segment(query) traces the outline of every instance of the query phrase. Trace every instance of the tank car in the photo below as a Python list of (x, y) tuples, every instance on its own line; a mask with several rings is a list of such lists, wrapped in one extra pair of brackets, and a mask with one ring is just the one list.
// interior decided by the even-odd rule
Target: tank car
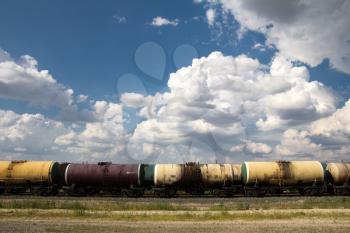
[(154, 178), (155, 164), (141, 164), (140, 167), (140, 175), (139, 173), (140, 181), (140, 185), (146, 188), (147, 189), (151, 189), (154, 185), (155, 178), (154, 180)]
[(154, 170), (154, 185), (153, 190), (156, 196), (166, 196), (171, 197), (175, 195), (178, 190), (181, 190), (194, 195), (204, 193), (201, 181), (201, 173), (200, 169), (199, 164), (195, 163), (188, 163), (184, 164), (156, 164)]
[(267, 193), (278, 194), (288, 191), (298, 190), (301, 195), (318, 195), (324, 193), (324, 169), (321, 163), (317, 161), (278, 161), (274, 162), (244, 162), (242, 165), (242, 176), (245, 187), (244, 186), (246, 196), (262, 196)]
[(211, 193), (217, 196), (226, 195), (231, 195), (234, 193), (232, 188), (233, 180), (233, 172), (231, 164), (202, 164), (200, 165), (202, 180), (202, 182), (205, 188), (205, 189), (209, 189)]
[(82, 164), (72, 163), (67, 166), (65, 174), (65, 182), (68, 187), (68, 194), (73, 195), (90, 195), (97, 194), (101, 192), (110, 193), (114, 195), (131, 196), (143, 196), (144, 189), (140, 185), (140, 179), (139, 174), (140, 168), (140, 164), (114, 164), (107, 162), (101, 162), (97, 164)]
[(242, 174), (241, 169), (242, 165), (240, 164), (231, 164), (233, 173), (233, 184), (238, 185), (242, 185), (243, 183), (242, 178)]
[(10, 193), (14, 194), (23, 193), (29, 193), (41, 195), (45, 195), (56, 194), (58, 190), (58, 185), (60, 178), (59, 163), (51, 161), (0, 161), (0, 193)]
[(346, 163), (340, 162), (342, 163), (327, 163), (326, 168), (326, 180), (328, 191), (331, 194), (335, 194), (350, 195), (350, 184), (349, 186), (350, 178), (350, 163)]

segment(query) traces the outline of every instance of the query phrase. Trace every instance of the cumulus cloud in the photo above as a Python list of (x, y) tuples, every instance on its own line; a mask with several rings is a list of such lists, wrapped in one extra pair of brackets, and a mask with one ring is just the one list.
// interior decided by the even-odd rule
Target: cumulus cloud
[(0, 98), (19, 100), (29, 104), (47, 109), (56, 108), (60, 109), (60, 117), (49, 118), (40, 113), (34, 114), (19, 114), (9, 110), (0, 110), (0, 154), (3, 159), (49, 159), (63, 161), (85, 161), (112, 160), (127, 161), (125, 155), (125, 141), (128, 136), (123, 127), (123, 110), (122, 105), (105, 101), (91, 101), (80, 110), (78, 110), (78, 104), (88, 101), (88, 95), (79, 95), (75, 96), (73, 90), (57, 82), (47, 70), (38, 70), (38, 62), (32, 57), (28, 55), (22, 56), (18, 61), (14, 61), (7, 52), (0, 50)]
[(122, 109), (121, 105), (98, 100), (94, 105), (93, 113), (97, 121), (93, 122), (79, 123), (65, 123), (45, 117), (41, 114), (18, 114), (12, 111), (0, 110), (0, 149), (3, 159), (50, 159), (62, 161), (82, 161), (117, 160), (121, 158), (125, 143), (125, 135), (123, 127)]
[(22, 101), (34, 106), (38, 106), (47, 109), (51, 107), (58, 107), (61, 111), (62, 118), (73, 121), (91, 121), (93, 119), (89, 111), (83, 111), (79, 112), (76, 104), (74, 100), (74, 91), (71, 89), (57, 82), (47, 70), (38, 70), (38, 62), (32, 57), (28, 55), (21, 56), (17, 62), (13, 61), (8, 53), (0, 50), (0, 98), (3, 98)]
[(177, 19), (171, 20), (166, 18), (160, 17), (162, 16), (158, 16), (154, 18), (153, 17), (152, 23), (151, 21), (150, 25), (158, 27), (165, 26), (177, 26), (179, 22), (179, 20)]
[(80, 155), (84, 155), (94, 160), (104, 158), (115, 159), (119, 155), (123, 148), (124, 139), (123, 138), (124, 134), (122, 112), (122, 108), (120, 104), (109, 103), (105, 101), (97, 101), (94, 106), (94, 113), (98, 121), (84, 124), (81, 128), (70, 128), (66, 133), (61, 135), (54, 140), (55, 144), (61, 147), (61, 152), (64, 153)]
[[(145, 113), (145, 108), (152, 112), (146, 119), (137, 125), (132, 137), (134, 141), (146, 142), (150, 139), (159, 145), (180, 144), (186, 144), (194, 140), (203, 141), (207, 144), (217, 153), (237, 153), (239, 148), (246, 153), (255, 154), (269, 154), (272, 150), (270, 146), (263, 142), (269, 138), (261, 137), (262, 141), (257, 143), (251, 138), (263, 131), (274, 131), (279, 132), (292, 126), (302, 126), (311, 122), (330, 115), (336, 110), (336, 97), (323, 85), (316, 81), (310, 81), (307, 69), (303, 66), (298, 66), (281, 56), (276, 56), (269, 67), (261, 64), (258, 60), (242, 55), (236, 57), (226, 56), (219, 52), (213, 52), (209, 56), (194, 60), (191, 66), (185, 67), (170, 75), (168, 83), (169, 91), (155, 96), (144, 96), (137, 94), (126, 94), (122, 97), (122, 101), (132, 107), (136, 107)], [(242, 137), (245, 141), (242, 146)]]
[(306, 156), (323, 160), (347, 160), (350, 152), (350, 122), (349, 118), (350, 114), (350, 99), (343, 108), (337, 110), (335, 113), (328, 117), (323, 118), (314, 122), (303, 130), (289, 129), (284, 133), (280, 144), (276, 146), (275, 151), (277, 155), (282, 156), (295, 157)]
[(244, 143), (234, 146), (230, 149), (231, 152), (236, 153), (242, 153), (242, 152), (246, 153), (255, 154), (269, 154), (272, 152), (272, 148), (268, 145), (267, 144), (254, 142), (250, 140), (245, 140)]
[[(275, 46), (283, 56), (304, 62), (312, 66), (316, 66), (321, 63), (324, 59), (329, 59), (331, 65), (336, 69), (350, 74), (350, 32), (348, 28), (350, 24), (350, 2), (343, 0), (326, 1), (310, 0), (293, 0), (289, 1), (269, 0), (219, 0), (215, 3), (221, 3), (225, 12), (230, 11), (241, 26), (239, 33), (249, 30), (257, 31), (266, 35), (266, 44)], [(213, 3), (213, 1), (208, 2)]]

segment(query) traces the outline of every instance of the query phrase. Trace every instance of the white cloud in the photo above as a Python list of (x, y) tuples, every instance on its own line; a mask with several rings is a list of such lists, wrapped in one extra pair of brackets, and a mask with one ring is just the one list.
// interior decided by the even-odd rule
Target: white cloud
[(215, 16), (216, 12), (215, 9), (210, 8), (210, 10), (209, 8), (206, 12), (206, 16), (208, 24), (211, 26), (214, 24), (215, 20)]
[(113, 15), (113, 17), (117, 22), (118, 24), (122, 24), (127, 22), (127, 20), (125, 16), (121, 16), (116, 14), (117, 15)]
[(280, 144), (276, 146), (275, 151), (276, 155), (280, 156), (295, 157), (303, 157), (305, 156), (322, 160), (347, 160), (350, 152), (350, 122), (349, 118), (350, 114), (350, 99), (343, 108), (339, 109), (329, 117), (323, 118), (314, 122), (308, 127), (303, 130), (288, 129), (284, 134)]
[[(243, 152), (249, 154), (268, 154), (272, 151), (271, 146), (264, 142), (271, 141), (268, 136), (264, 137), (262, 131), (272, 131), (276, 134), (292, 126), (301, 127), (315, 120), (331, 115), (336, 109), (336, 98), (327, 88), (317, 81), (310, 81), (307, 69), (303, 66), (297, 66), (281, 56), (276, 56), (270, 67), (260, 64), (258, 60), (242, 55), (236, 57), (225, 56), (219, 52), (213, 52), (209, 56), (194, 60), (191, 66), (183, 68), (171, 74), (168, 83), (169, 92), (146, 97), (136, 94), (124, 94), (121, 100), (129, 106), (140, 108), (140, 112), (153, 112), (147, 115), (146, 120), (138, 124), (130, 140), (138, 141), (140, 145), (145, 142), (155, 143), (163, 147), (172, 144), (180, 144), (185, 145), (194, 140), (205, 142), (217, 153), (231, 153), (237, 152), (244, 138)], [(260, 142), (256, 143), (254, 138), (260, 134)], [(279, 139), (277, 135), (273, 143), (278, 143)]]
[(262, 52), (266, 51), (266, 47), (268, 47), (260, 43), (255, 43), (252, 48), (253, 49), (258, 50)]
[(120, 161), (124, 153), (125, 139), (126, 135), (123, 128), (122, 109), (121, 105), (102, 101), (97, 101), (94, 106), (93, 113), (98, 121), (92, 122), (75, 124), (62, 122), (50, 119), (40, 114), (17, 114), (11, 111), (0, 110), (0, 153), (8, 159), (50, 159), (62, 161), (80, 161), (119, 160)]
[(21, 56), (18, 62), (13, 61), (7, 52), (0, 51), (1, 56), (0, 65), (0, 98), (17, 100), (29, 103), (31, 105), (38, 106), (47, 109), (51, 107), (58, 107), (61, 111), (62, 118), (73, 121), (91, 121), (93, 119), (89, 111), (83, 111), (79, 112), (76, 104), (74, 100), (74, 91), (57, 82), (50, 74), (48, 70), (38, 70), (37, 66), (38, 62), (32, 57), (28, 55)]
[(336, 69), (350, 74), (350, 31), (348, 30), (350, 23), (350, 1), (338, 0), (329, 1), (307, 0), (293, 0), (289, 1), (269, 0), (220, 0), (216, 2), (222, 3), (225, 11), (230, 11), (241, 26), (240, 32), (248, 30), (258, 31), (266, 35), (267, 40), (266, 44), (275, 46), (283, 56), (304, 62), (312, 66), (316, 66), (321, 63), (324, 59), (329, 59), (331, 64)]
[(179, 22), (179, 20), (177, 19), (172, 20), (164, 18), (160, 16), (156, 16), (158, 17), (153, 18), (152, 23), (151, 21), (150, 25), (158, 27), (165, 26), (177, 26)]
[(269, 154), (272, 152), (272, 148), (268, 145), (267, 144), (254, 142), (250, 140), (245, 140), (244, 143), (237, 145), (236, 145), (231, 148), (230, 149), (231, 152), (236, 153), (240, 153), (257, 154)]
[(12, 111), (0, 110), (0, 154), (5, 159), (50, 159), (63, 161), (110, 160), (117, 160), (128, 159), (125, 155), (125, 141), (128, 136), (123, 127), (123, 110), (120, 104), (103, 101), (90, 101), (88, 106), (78, 111), (78, 103), (87, 102), (89, 96), (85, 95), (75, 96), (73, 90), (59, 83), (51, 76), (47, 70), (39, 70), (35, 59), (28, 55), (22, 56), (17, 62), (13, 61), (8, 53), (0, 50), (0, 97), (10, 99), (22, 101), (34, 106), (45, 108), (60, 108), (60, 116), (53, 120), (41, 114), (18, 114)]
[(125, 105), (129, 107), (132, 107), (137, 108), (145, 106), (147, 102), (147, 98), (141, 94), (137, 93), (123, 93), (121, 96), (121, 102)]
[(107, 101), (97, 101), (94, 106), (94, 112), (95, 116), (98, 120), (97, 122), (85, 123), (80, 130), (72, 128), (65, 134), (61, 135), (55, 139), (55, 144), (62, 147), (60, 152), (65, 153), (78, 155), (84, 155), (94, 160), (103, 158), (114, 159), (118, 159), (118, 156), (124, 148), (125, 141), (123, 137), (125, 136), (123, 126), (122, 109), (121, 105), (105, 102)]
[(82, 95), (82, 94), (77, 97), (77, 102), (80, 103), (87, 101), (88, 98), (90, 98), (86, 95)]

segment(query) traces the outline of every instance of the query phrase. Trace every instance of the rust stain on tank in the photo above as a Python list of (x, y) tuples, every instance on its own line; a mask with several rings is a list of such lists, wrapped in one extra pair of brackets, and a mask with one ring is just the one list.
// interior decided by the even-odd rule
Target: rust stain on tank
[(279, 167), (280, 173), (280, 179), (283, 180), (287, 180), (292, 178), (291, 163), (290, 161), (286, 161), (280, 160), (282, 161), (277, 161)]
[(183, 165), (183, 170), (182, 179), (181, 181), (182, 185), (189, 186), (195, 184), (197, 184), (201, 182), (202, 178), (201, 172), (199, 164), (192, 162), (190, 162)]

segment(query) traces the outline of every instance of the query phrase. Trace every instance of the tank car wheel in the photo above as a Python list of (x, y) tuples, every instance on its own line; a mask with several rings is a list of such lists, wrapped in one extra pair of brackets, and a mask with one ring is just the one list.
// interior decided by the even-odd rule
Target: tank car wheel
[(166, 196), (170, 198), (175, 196), (177, 191), (175, 190), (177, 189), (167, 189), (166, 192)]
[(121, 197), (126, 198), (130, 196), (128, 191), (126, 190), (122, 190), (121, 193)]
[(156, 197), (160, 198), (164, 196), (164, 192), (158, 191), (154, 191), (153, 193), (155, 197)]
[(111, 195), (116, 196), (120, 195), (121, 194), (120, 190), (112, 190), (110, 191)]
[(304, 196), (312, 196), (313, 194), (313, 193), (312, 189), (308, 188), (304, 188), (304, 190), (303, 188), (301, 192), (299, 192), (299, 193)]
[(266, 193), (266, 191), (264, 190), (259, 190), (257, 194), (257, 197), (265, 197)]
[(136, 190), (138, 191), (134, 191), (134, 196), (138, 198), (138, 197), (142, 197), (144, 194), (144, 190)]
[(349, 196), (350, 194), (350, 190), (346, 188), (344, 188), (342, 194), (346, 196)]
[(328, 186), (327, 189), (327, 193), (330, 195), (335, 195), (335, 191), (333, 187), (332, 186)]
[(212, 190), (212, 194), (216, 197), (221, 197), (221, 190), (217, 189), (213, 189), (215, 190)]

